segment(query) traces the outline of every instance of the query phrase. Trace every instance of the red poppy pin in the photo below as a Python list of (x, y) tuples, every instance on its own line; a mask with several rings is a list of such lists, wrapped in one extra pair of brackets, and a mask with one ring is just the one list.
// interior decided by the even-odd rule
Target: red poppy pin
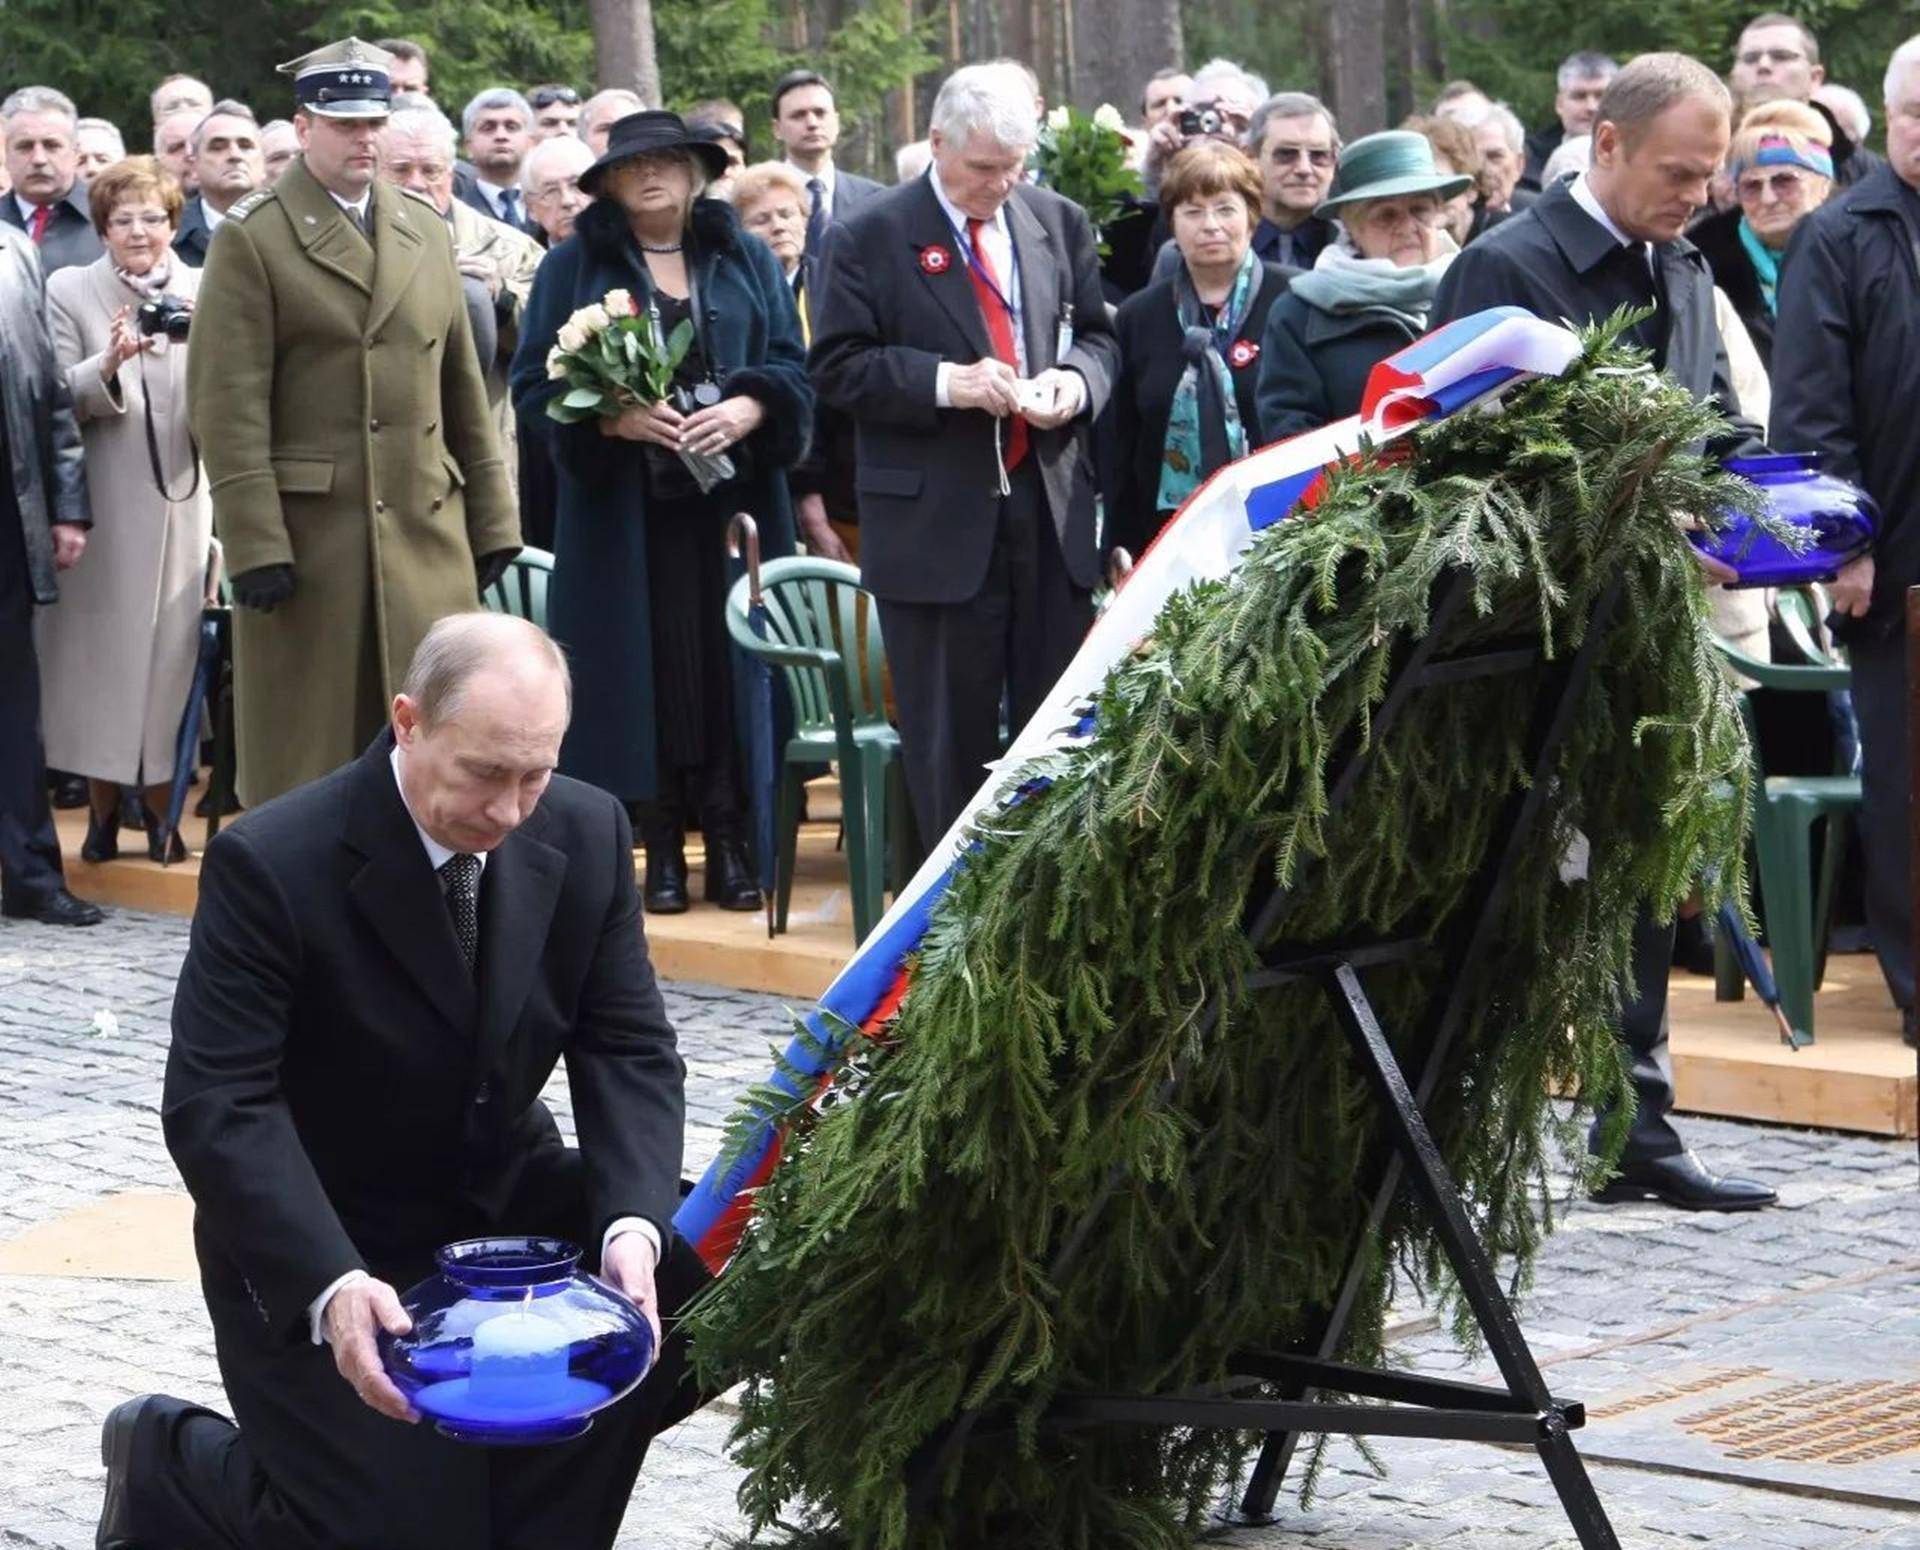
[(919, 266), (925, 274), (937, 276), (945, 272), (952, 266), (952, 256), (946, 248), (936, 244), (921, 249), (918, 256)]
[(1256, 360), (1260, 352), (1260, 344), (1246, 339), (1241, 339), (1234, 342), (1229, 351), (1228, 358), (1230, 365), (1235, 369), (1243, 369)]

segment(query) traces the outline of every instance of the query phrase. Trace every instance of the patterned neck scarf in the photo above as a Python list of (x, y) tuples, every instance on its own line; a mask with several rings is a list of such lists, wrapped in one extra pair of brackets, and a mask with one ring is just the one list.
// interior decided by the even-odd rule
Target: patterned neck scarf
[(1175, 270), (1174, 297), (1177, 315), (1183, 330), (1182, 352), (1186, 363), (1170, 405), (1157, 502), (1158, 510), (1174, 510), (1215, 470), (1246, 454), (1248, 446), (1223, 348), (1234, 340), (1244, 324), (1262, 278), (1262, 263), (1249, 246), (1241, 261), (1224, 304), (1210, 323), (1184, 261)]

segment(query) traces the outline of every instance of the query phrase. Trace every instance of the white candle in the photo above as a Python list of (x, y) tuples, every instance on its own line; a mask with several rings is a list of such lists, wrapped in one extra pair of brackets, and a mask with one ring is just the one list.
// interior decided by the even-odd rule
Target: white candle
[(555, 1380), (566, 1377), (570, 1339), (566, 1331), (555, 1322), (522, 1308), (498, 1316), (476, 1327), (472, 1337), (471, 1397), (477, 1402), (505, 1409), (524, 1409), (539, 1402)]

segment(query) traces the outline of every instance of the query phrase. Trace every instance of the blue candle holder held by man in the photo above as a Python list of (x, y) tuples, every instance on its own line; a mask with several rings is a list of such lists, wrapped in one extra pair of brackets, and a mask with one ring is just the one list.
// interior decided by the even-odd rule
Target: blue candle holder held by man
[(579, 1247), (553, 1238), (503, 1237), (454, 1242), (436, 1252), (440, 1273), (417, 1284), (402, 1299), (413, 1323), (408, 1334), (379, 1336), (382, 1365), (409, 1402), (443, 1434), (458, 1441), (495, 1445), (546, 1444), (578, 1436), (590, 1428), (594, 1414), (630, 1392), (648, 1372), (655, 1354), (651, 1328), (631, 1302), (578, 1270)]
[(1818, 454), (1796, 453), (1729, 459), (1724, 467), (1756, 486), (1773, 516), (1804, 536), (1804, 546), (1793, 546), (1740, 512), (1716, 531), (1699, 530), (1688, 534), (1697, 550), (1735, 570), (1739, 579), (1726, 584), (1733, 587), (1788, 587), (1831, 580), (1844, 564), (1871, 550), (1880, 515), (1873, 501), (1863, 490), (1840, 478), (1820, 472)]

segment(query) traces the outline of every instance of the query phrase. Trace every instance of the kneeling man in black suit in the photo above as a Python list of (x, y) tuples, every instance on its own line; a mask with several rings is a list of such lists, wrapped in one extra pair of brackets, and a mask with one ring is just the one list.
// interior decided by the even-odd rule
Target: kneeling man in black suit
[[(191, 944), (176, 994), (163, 1112), (167, 1144), (196, 1203), (195, 1241), (226, 1394), (238, 1423), (162, 1395), (128, 1400), (106, 1420), (107, 1493), (98, 1544), (158, 1550), (610, 1546), (651, 1436), (693, 1407), (673, 1313), (705, 1278), (696, 1256), (671, 1233), (682, 1161), (684, 1072), (643, 942), (628, 819), (612, 796), (554, 773), (571, 703), (565, 659), (538, 627), (499, 615), (465, 614), (440, 621), (421, 644), (383, 734), (358, 761), (245, 815), (205, 850)], [(418, 1419), (377, 1361), (375, 1331), (407, 1328), (397, 1292), (432, 1271), (433, 1250), (451, 1240), (507, 1233), (551, 1234), (584, 1245), (587, 1264), (669, 1331), (655, 1372), (578, 1440), (532, 1449), (485, 1449), (450, 1442)], [(568, 1148), (538, 1093), (564, 1057), (580, 1145)]]

